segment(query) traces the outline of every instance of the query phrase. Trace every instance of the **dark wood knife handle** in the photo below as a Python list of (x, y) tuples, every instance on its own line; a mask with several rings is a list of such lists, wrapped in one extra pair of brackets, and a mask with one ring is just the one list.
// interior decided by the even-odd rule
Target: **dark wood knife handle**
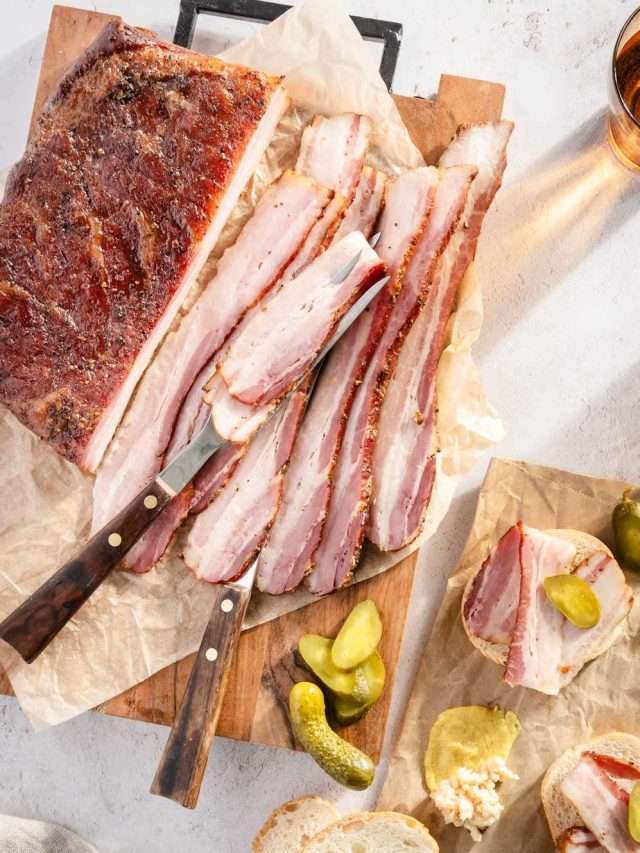
[(0, 638), (10, 644), (28, 664), (42, 652), (69, 620), (89, 598), (123, 557), (133, 546), (150, 523), (168, 505), (172, 495), (157, 479), (142, 491), (110, 522), (93, 536), (79, 554), (62, 567), (0, 624)]
[(216, 587), (212, 612), (190, 676), (184, 696), (176, 717), (150, 789), (151, 793), (171, 799), (187, 808), (195, 808), (198, 798), (224, 696), (227, 679), (251, 593), (249, 589), (220, 585)]

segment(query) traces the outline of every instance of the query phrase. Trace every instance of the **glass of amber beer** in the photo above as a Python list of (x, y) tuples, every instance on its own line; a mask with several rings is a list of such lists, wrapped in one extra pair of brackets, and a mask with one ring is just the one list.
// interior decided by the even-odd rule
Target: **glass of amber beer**
[(609, 136), (613, 149), (621, 161), (630, 168), (640, 171), (640, 7), (628, 18), (619, 35), (615, 45), (612, 60), (612, 73), (610, 81), (610, 103)]

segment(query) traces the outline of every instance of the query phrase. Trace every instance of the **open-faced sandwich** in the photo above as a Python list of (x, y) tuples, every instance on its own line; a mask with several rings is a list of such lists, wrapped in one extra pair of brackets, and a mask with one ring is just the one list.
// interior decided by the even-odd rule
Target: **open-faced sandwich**
[(445, 822), (467, 829), (475, 841), (482, 840), (482, 832), (498, 820), (504, 808), (497, 788), (503, 781), (519, 778), (506, 764), (512, 747), (521, 730), (518, 718), (513, 712), (487, 706), (465, 706), (445, 710), (437, 718), (431, 730), (425, 757), (425, 781), (432, 800)]
[(605, 544), (591, 535), (573, 530), (551, 530), (544, 532), (518, 522), (503, 535), (467, 584), (462, 601), (462, 620), (469, 639), (480, 652), (504, 668), (504, 681), (512, 686), (521, 685), (554, 696), (574, 678), (584, 665), (607, 650), (621, 634), (633, 603), (633, 594), (620, 567)]
[(544, 777), (541, 790), (542, 802), (556, 850), (572, 853), (634, 853), (640, 849), (640, 738), (624, 733), (615, 732), (596, 738), (566, 751), (552, 764)]

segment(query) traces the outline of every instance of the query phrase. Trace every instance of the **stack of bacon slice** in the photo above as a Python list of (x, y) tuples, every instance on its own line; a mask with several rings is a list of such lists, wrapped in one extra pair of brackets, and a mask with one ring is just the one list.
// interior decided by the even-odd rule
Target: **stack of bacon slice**
[[(569, 540), (524, 526), (520, 521), (505, 533), (491, 552), (471, 582), (464, 599), (463, 614), (466, 629), (472, 639), (490, 645), (489, 656), (505, 665), (504, 679), (508, 684), (525, 686), (554, 696), (574, 678), (584, 664), (608, 648), (618, 627), (627, 616), (633, 603), (633, 595), (617, 562), (604, 550), (594, 552), (575, 567), (576, 546)], [(568, 569), (591, 585), (600, 605), (600, 620), (590, 629), (576, 628), (547, 598), (542, 584), (546, 577), (567, 573)]]
[(436, 373), (445, 338), (447, 326), (462, 279), (475, 254), (483, 219), (500, 185), (506, 162), (506, 147), (513, 128), (509, 121), (470, 127), (463, 131), (444, 153), (440, 162), (441, 168), (471, 163), (478, 169), (470, 188), (462, 220), (440, 261), (422, 311), (404, 342), (381, 409), (378, 436), (373, 464), (373, 496), (367, 536), (383, 550), (398, 550), (412, 541), (421, 533), (435, 478), (436, 424)]

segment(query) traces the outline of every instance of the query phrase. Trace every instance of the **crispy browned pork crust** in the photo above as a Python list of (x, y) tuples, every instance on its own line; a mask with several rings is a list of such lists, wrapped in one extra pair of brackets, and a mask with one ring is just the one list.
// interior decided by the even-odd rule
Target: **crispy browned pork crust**
[[(141, 373), (184, 295), (186, 279), (192, 277), (204, 239), (250, 141), (280, 82), (251, 69), (234, 66), (158, 41), (153, 34), (114, 21), (105, 30), (66, 75), (39, 120), (34, 139), (11, 174), (0, 210), (0, 398), (22, 422), (68, 458), (93, 470), (115, 426), (114, 405), (120, 414), (133, 389), (125, 380), (133, 372)], [(102, 428), (105, 432), (93, 448), (92, 437)]]

